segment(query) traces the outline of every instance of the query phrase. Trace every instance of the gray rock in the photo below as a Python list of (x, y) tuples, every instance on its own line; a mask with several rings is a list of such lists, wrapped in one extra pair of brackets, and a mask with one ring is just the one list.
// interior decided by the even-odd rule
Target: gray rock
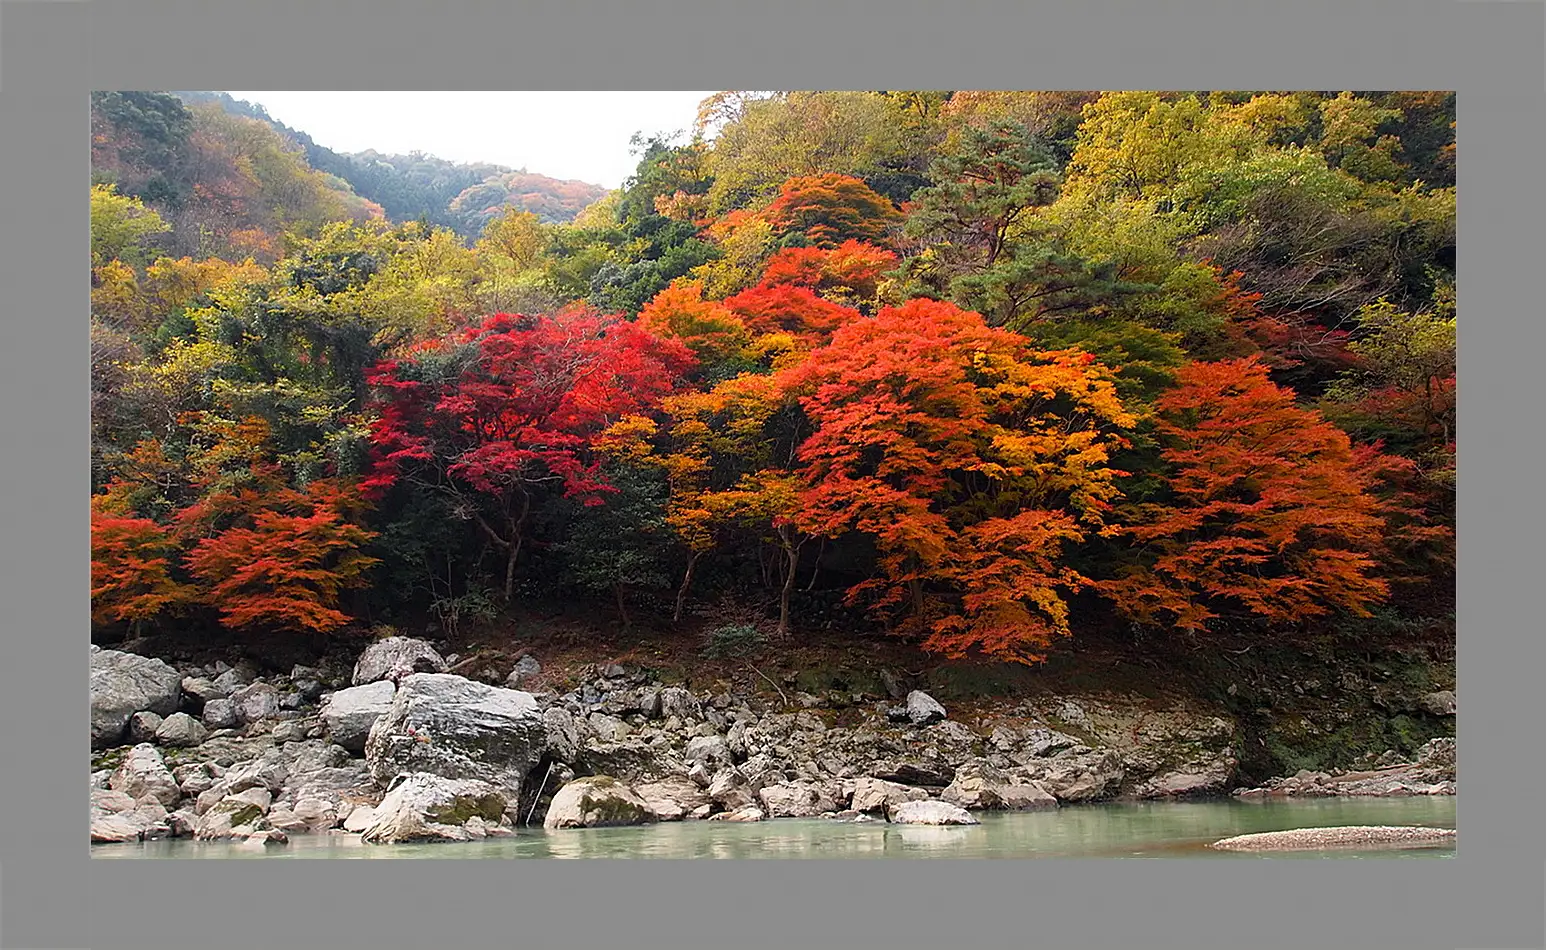
[(914, 690), (909, 693), (906, 700), (906, 708), (909, 721), (915, 725), (922, 726), (945, 720), (948, 716), (944, 707), (928, 694), (919, 690)]
[(556, 793), (548, 809), (543, 826), (548, 829), (587, 827), (603, 827), (654, 823), (657, 817), (646, 801), (624, 783), (607, 776), (588, 776), (569, 782)]
[(272, 731), (273, 736), (276, 743), (298, 742), (306, 739), (308, 729), (306, 724), (293, 720), (277, 722)]
[(684, 777), (669, 777), (659, 781), (639, 784), (634, 790), (659, 821), (681, 820), (696, 810), (711, 803), (710, 796), (694, 782)]
[(1057, 717), (1066, 723), (1088, 731), (1094, 731), (1094, 725), (1085, 709), (1077, 702), (1073, 700), (1067, 700), (1061, 704), (1057, 712)]
[(255, 682), (235, 691), (230, 698), (235, 708), (239, 722), (243, 724), (255, 723), (275, 717), (280, 712), (279, 693), (274, 686), (261, 682)]
[(928, 798), (928, 793), (921, 789), (870, 777), (856, 778), (851, 805), (852, 809), (859, 812), (879, 812), (884, 813), (890, 808), (908, 801), (924, 800)]
[(109, 780), (110, 789), (125, 793), (138, 802), (151, 797), (167, 808), (175, 806), (181, 795), (176, 779), (166, 767), (159, 751), (152, 745), (147, 743), (134, 746)]
[(540, 673), (542, 668), (540, 662), (534, 657), (529, 654), (521, 657), (516, 663), (505, 684), (508, 688), (519, 688), (530, 681)]
[(688, 740), (684, 753), (684, 758), (691, 763), (701, 762), (712, 772), (716, 767), (733, 764), (733, 757), (725, 739), (717, 735), (711, 736), (697, 736)]
[(738, 822), (757, 822), (765, 819), (765, 813), (755, 805), (749, 805), (738, 809), (710, 815), (708, 820), (716, 820)]
[(548, 742), (548, 734), (536, 701), (529, 693), (485, 685), (449, 673), (415, 673), (402, 678), (390, 709), (378, 719), (368, 735), (364, 754), (373, 776), (383, 787), (402, 773), (427, 773), (445, 778), (476, 780), (492, 784), (512, 803), (518, 802), (524, 777), (534, 768)]
[(952, 803), (936, 800), (921, 800), (902, 803), (889, 811), (888, 818), (891, 822), (902, 824), (947, 825), (977, 825), (979, 821), (963, 808)]
[(331, 801), (324, 801), (319, 798), (303, 798), (291, 808), (276, 805), (268, 814), (269, 824), (289, 834), (321, 834), (339, 823), (339, 813)]
[(389, 637), (370, 644), (357, 661), (351, 677), (351, 684), (357, 686), (386, 679), (396, 681), (415, 673), (443, 673), (447, 668), (445, 661), (430, 644), (422, 640), (404, 637)]
[(728, 811), (732, 811), (754, 804), (756, 800), (756, 791), (746, 777), (736, 767), (726, 767), (716, 773), (710, 783), (707, 792), (710, 799)]
[(200, 813), (195, 824), (193, 837), (200, 840), (244, 839), (254, 833), (265, 830), (268, 826), (264, 815), (265, 807), (247, 798), (227, 796)]
[(1038, 765), (1026, 769), (1028, 778), (1038, 783), (1061, 802), (1087, 802), (1101, 800), (1115, 795), (1126, 775), (1121, 758), (1116, 752), (1087, 750), (1040, 761)]
[(1454, 692), (1447, 690), (1429, 693), (1419, 700), (1419, 706), (1423, 711), (1436, 716), (1452, 716), (1457, 713), (1456, 696)]
[(363, 754), (370, 730), (378, 718), (390, 709), (397, 687), (390, 681), (382, 680), (333, 692), (321, 709), (320, 717), (330, 740), (356, 754)]
[(542, 712), (541, 718), (545, 733), (547, 750), (554, 759), (567, 764), (575, 764), (580, 750), (580, 737), (578, 725), (571, 713), (562, 707), (552, 706)]
[(702, 707), (700, 701), (689, 691), (680, 687), (668, 687), (660, 691), (661, 716), (669, 718), (674, 717), (685, 722), (696, 721), (702, 719)]
[(186, 713), (178, 712), (166, 718), (158, 727), (155, 733), (156, 740), (165, 746), (180, 747), (198, 746), (208, 738), (208, 732), (200, 722)]
[(220, 695), (227, 698), (252, 682), (252, 678), (247, 671), (235, 668), (228, 667), (213, 680), (213, 685)]
[(944, 762), (882, 760), (874, 765), (871, 772), (873, 777), (906, 785), (942, 788), (947, 787), (954, 778), (955, 769)]
[(473, 779), (458, 779), (424, 773), (412, 773), (399, 776), (382, 800), (372, 811), (370, 824), (363, 831), (362, 840), (373, 843), (443, 840), (464, 841), (473, 838), (465, 826), (469, 819), (476, 817), (484, 821), (497, 823), (509, 804), (499, 788), (486, 782)]
[(952, 782), (940, 794), (940, 799), (971, 810), (997, 809), (1003, 807), (1004, 801), (999, 789), (1010, 784), (1009, 776), (985, 761), (975, 758), (958, 767)]
[(229, 694), (222, 691), (211, 680), (196, 676), (188, 676), (183, 678), (181, 685), (182, 690), (186, 697), (190, 697), (198, 708), (202, 709), (203, 705), (214, 699), (227, 698)]
[(131, 716), (127, 730), (127, 737), (129, 741), (136, 744), (150, 742), (155, 740), (157, 730), (163, 721), (162, 717), (152, 712), (139, 712)]
[(1059, 807), (1057, 799), (1036, 782), (1014, 783), (1002, 786), (998, 790), (1004, 809), (1018, 811), (1055, 809)]
[(619, 742), (633, 733), (633, 729), (620, 719), (598, 712), (593, 712), (587, 718), (587, 722), (592, 732), (604, 742)]
[(348, 812), (341, 825), (344, 831), (352, 833), (363, 833), (375, 823), (376, 811), (375, 806), (360, 805)]
[(816, 786), (799, 783), (783, 783), (758, 789), (758, 797), (768, 817), (814, 817), (826, 812), (838, 810), (839, 806), (826, 791)]
[(210, 730), (230, 729), (236, 727), (240, 722), (236, 705), (230, 699), (222, 698), (209, 700), (204, 706), (202, 713), (202, 723)]
[(174, 668), (159, 660), (113, 650), (99, 650), (90, 654), (91, 742), (94, 749), (106, 748), (122, 742), (131, 717), (137, 712), (148, 711), (163, 716), (172, 714), (179, 707), (182, 678)]
[(1233, 757), (1224, 756), (1212, 761), (1192, 763), (1157, 774), (1136, 787), (1131, 796), (1140, 799), (1163, 799), (1211, 796), (1225, 791), (1234, 776), (1236, 763)]
[(90, 814), (90, 841), (95, 842), (110, 842), (151, 839), (171, 836), (172, 831), (167, 810), (152, 798), (137, 803), (121, 792), (104, 792), (93, 796)]

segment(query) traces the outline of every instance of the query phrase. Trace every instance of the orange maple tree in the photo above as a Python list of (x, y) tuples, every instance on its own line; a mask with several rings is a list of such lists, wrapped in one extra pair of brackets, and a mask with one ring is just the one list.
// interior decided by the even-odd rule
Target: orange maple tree
[(851, 239), (880, 245), (887, 242), (892, 231), (901, 225), (904, 216), (889, 201), (856, 177), (836, 173), (791, 178), (784, 183), (779, 194), (762, 214), (776, 230), (783, 233), (800, 232), (819, 247), (836, 247)]
[(176, 579), (172, 573), (181, 549), (179, 543), (164, 526), (152, 520), (113, 512), (108, 505), (93, 503), (91, 515), (91, 597), (93, 621), (100, 624), (126, 621), (136, 626), (196, 601), (198, 590)]
[(1272, 622), (1289, 623), (1342, 608), (1362, 616), (1389, 592), (1376, 570), (1391, 509), (1374, 491), (1381, 472), (1378, 453), (1357, 450), (1346, 434), (1314, 412), (1295, 405), (1291, 392), (1271, 382), (1266, 364), (1255, 358), (1186, 365), (1179, 373), (1179, 386), (1157, 399), (1157, 433), (1165, 446), (1161, 456), (1169, 467), (1167, 498), (1128, 510), (1123, 534), (1141, 545), (1140, 560), (1100, 586), (1122, 611), (1144, 623), (1167, 619), (1182, 629), (1201, 630), (1223, 611), (1244, 612)]
[(853, 531), (870, 538), (879, 553), (880, 576), (850, 588), (850, 602), (870, 597), (878, 610), (909, 603), (926, 648), (956, 657), (975, 649), (1000, 658), (1031, 662), (1057, 637), (1069, 633), (1066, 595), (1086, 581), (1061, 563), (1064, 546), (1100, 529), (1117, 489), (1109, 455), (1124, 442), (1120, 431), (1132, 424), (1105, 369), (1081, 351), (1037, 351), (1024, 337), (986, 326), (981, 316), (938, 301), (916, 300), (845, 327), (801, 365), (784, 371), (785, 384), (798, 393), (814, 433), (798, 449), (804, 490), (795, 523), (810, 533), (832, 538)]
[(364, 586), (376, 561), (360, 549), (376, 535), (346, 520), (347, 511), (355, 502), (350, 492), (329, 481), (312, 482), (306, 493), (288, 492), (269, 503), (287, 503), (303, 509), (300, 513), (270, 508), (254, 512), (248, 525), (231, 527), (199, 542), (188, 557), (189, 572), (207, 586), (207, 600), (219, 609), (224, 624), (234, 628), (279, 627), (326, 633), (348, 624), (349, 617), (337, 608), (342, 590)]

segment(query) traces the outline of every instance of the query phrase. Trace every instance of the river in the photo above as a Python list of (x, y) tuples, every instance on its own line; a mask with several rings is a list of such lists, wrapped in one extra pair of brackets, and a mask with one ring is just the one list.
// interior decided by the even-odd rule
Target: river
[[(781, 819), (755, 823), (690, 821), (631, 827), (553, 831), (521, 829), (515, 836), (463, 843), (368, 845), (352, 834), (293, 835), (288, 846), (261, 849), (241, 843), (172, 839), (92, 846), (93, 858), (491, 858), (927, 858), (1210, 857), (1225, 859), (1260, 859), (1262, 855), (1214, 851), (1206, 844), (1235, 834), (1342, 825), (1409, 825), (1455, 829), (1456, 799), (1452, 795), (1398, 798), (1315, 799), (1268, 802), (1223, 801), (1072, 806), (1046, 812), (980, 813), (980, 826), (948, 827), (836, 822), (822, 819)], [(1454, 846), (1436, 848), (1287, 853), (1272, 856), (1300, 858), (1453, 858)]]

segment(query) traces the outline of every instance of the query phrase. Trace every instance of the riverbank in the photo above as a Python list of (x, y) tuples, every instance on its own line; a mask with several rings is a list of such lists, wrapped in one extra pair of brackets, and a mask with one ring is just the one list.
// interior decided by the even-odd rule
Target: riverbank
[[(272, 848), (291, 835), (342, 832), (380, 841), (498, 837), (521, 827), (812, 817), (887, 821), (908, 801), (940, 802), (936, 817), (1098, 802), (1210, 798), (1253, 786), (1292, 796), (1301, 786), (1326, 795), (1329, 783), (1254, 782), (1242, 763), (1261, 724), (1195, 690), (1116, 690), (1112, 681), (996, 695), (994, 689), (919, 688), (921, 676), (900, 670), (808, 666), (803, 675), (723, 662), (741, 675), (689, 680), (639, 662), (570, 665), (482, 648), (464, 657), (425, 641), (394, 637), (369, 644), (351, 666), (338, 656), (276, 674), (239, 663), (189, 663), (93, 647), (92, 838), (101, 842), (177, 836), (250, 840)], [(1363, 784), (1357, 794), (1454, 794), (1454, 740), (1441, 737), (1420, 755), (1390, 752), (1420, 768), (1407, 785), (1388, 768), (1383, 793)], [(1453, 693), (1448, 707), (1437, 705), (1425, 727), (1442, 731), (1455, 710)], [(1333, 765), (1326, 778), (1359, 773)]]

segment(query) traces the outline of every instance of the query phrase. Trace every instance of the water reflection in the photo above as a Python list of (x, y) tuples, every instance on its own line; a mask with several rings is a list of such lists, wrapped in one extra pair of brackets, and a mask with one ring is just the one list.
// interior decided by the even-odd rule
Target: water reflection
[[(1106, 804), (1018, 814), (983, 814), (978, 826), (924, 826), (833, 822), (820, 819), (780, 820), (759, 823), (679, 822), (639, 827), (555, 831), (524, 829), (514, 836), (465, 843), (365, 845), (354, 835), (295, 836), (288, 847), (263, 851), (232, 843), (173, 840), (92, 846), (94, 857), (241, 858), (569, 858), (984, 858), (1200, 856), (1260, 860), (1262, 855), (1208, 850), (1207, 843), (1233, 835), (1313, 826), (1380, 825), (1456, 826), (1455, 798), (1438, 796), (1397, 799), (1331, 799), (1304, 801)], [(1438, 849), (1286, 853), (1275, 857), (1350, 858), (1453, 857), (1454, 846)]]

